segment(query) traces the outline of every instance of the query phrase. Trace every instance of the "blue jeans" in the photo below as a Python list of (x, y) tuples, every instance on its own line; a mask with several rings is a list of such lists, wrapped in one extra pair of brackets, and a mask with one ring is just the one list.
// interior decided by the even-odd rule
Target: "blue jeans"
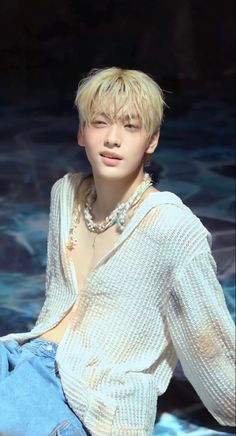
[(64, 395), (58, 372), (55, 363), (55, 356), (58, 344), (40, 337), (20, 345), (15, 340), (0, 341), (0, 432), (6, 436), (84, 436), (90, 434), (79, 419), (74, 413), (68, 404)]

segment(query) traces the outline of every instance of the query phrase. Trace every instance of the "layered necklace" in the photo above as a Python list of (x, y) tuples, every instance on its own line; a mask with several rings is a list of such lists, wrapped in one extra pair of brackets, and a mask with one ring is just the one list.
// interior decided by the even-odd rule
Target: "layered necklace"
[[(94, 183), (86, 193), (85, 197), (83, 213), (84, 213), (84, 219), (87, 227), (89, 231), (99, 234), (106, 230), (114, 224), (116, 224), (117, 230), (121, 233), (124, 229), (127, 223), (127, 212), (138, 203), (145, 191), (152, 185), (152, 181), (151, 176), (145, 172), (143, 180), (138, 186), (130, 197), (126, 202), (122, 202), (118, 203), (117, 207), (100, 223), (95, 223), (92, 216), (92, 211), (93, 205), (96, 199), (96, 191)], [(72, 217), (72, 225), (69, 231), (68, 242), (67, 240), (66, 246), (68, 250), (73, 250), (75, 247), (78, 241), (75, 231), (80, 219), (81, 209), (80, 203), (74, 211)]]

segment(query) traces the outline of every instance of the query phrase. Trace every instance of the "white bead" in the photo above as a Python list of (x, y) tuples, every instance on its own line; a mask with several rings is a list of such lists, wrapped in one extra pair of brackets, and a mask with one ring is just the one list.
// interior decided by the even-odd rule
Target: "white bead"
[(97, 224), (93, 222), (92, 214), (89, 212), (92, 211), (92, 206), (96, 198), (95, 186), (93, 185), (90, 191), (87, 195), (85, 203), (84, 211), (85, 221), (88, 229), (98, 233), (104, 231), (108, 228), (115, 223), (123, 230), (126, 219), (125, 214), (132, 206), (138, 202), (141, 197), (148, 187), (152, 185), (151, 177), (148, 173), (144, 173), (144, 178), (140, 185), (136, 189), (129, 199), (125, 202), (120, 203), (103, 222), (104, 223)]

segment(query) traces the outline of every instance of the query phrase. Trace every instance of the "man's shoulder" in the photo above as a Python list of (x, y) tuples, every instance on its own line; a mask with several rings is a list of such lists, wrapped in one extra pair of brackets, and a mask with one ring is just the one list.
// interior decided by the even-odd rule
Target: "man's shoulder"
[(76, 187), (84, 180), (90, 177), (90, 173), (86, 172), (79, 171), (75, 172), (68, 172), (54, 182), (51, 188), (52, 192), (57, 190), (63, 187), (66, 190), (71, 188)]
[(177, 236), (177, 234), (182, 235), (195, 232), (200, 233), (208, 233), (208, 231), (200, 219), (197, 215), (179, 196), (172, 192), (168, 191), (159, 191), (157, 196), (155, 193), (150, 199), (152, 202), (151, 209), (147, 215), (147, 221), (149, 225), (149, 229), (153, 232), (155, 229), (158, 234), (162, 233), (166, 236), (168, 235)]

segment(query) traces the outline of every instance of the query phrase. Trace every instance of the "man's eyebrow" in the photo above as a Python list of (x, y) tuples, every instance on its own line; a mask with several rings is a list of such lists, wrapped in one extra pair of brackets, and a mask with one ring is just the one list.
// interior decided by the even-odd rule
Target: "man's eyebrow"
[(99, 116), (109, 119), (111, 119), (111, 115), (110, 117), (109, 114), (104, 112), (101, 112), (96, 114), (98, 116)]
[[(136, 113), (132, 113), (130, 114), (126, 114), (119, 117), (120, 119), (124, 121), (133, 120), (141, 121), (141, 117)], [(97, 112), (96, 115), (97, 116), (99, 117), (100, 116), (105, 118), (110, 121), (113, 119), (113, 115), (106, 112)]]
[(140, 120), (140, 116), (136, 114), (127, 114), (122, 117), (125, 119), (135, 119)]
[(127, 115), (129, 114), (125, 115), (126, 116), (122, 117), (123, 122), (131, 121), (131, 120), (135, 122), (141, 122), (141, 117), (139, 115), (135, 114), (133, 114)]

